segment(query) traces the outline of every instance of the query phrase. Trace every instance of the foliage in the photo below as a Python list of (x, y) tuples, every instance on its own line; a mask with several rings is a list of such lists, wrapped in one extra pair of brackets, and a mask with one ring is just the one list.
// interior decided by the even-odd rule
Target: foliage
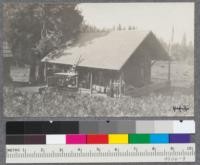
[(31, 83), (36, 83), (44, 81), (44, 65), (40, 63), (41, 59), (52, 51), (58, 49), (68, 41), (72, 41), (75, 40), (80, 31), (80, 28), (83, 18), (79, 11), (77, 9), (75, 4), (56, 4), (34, 3), (6, 3), (4, 6), (4, 17), (5, 23), (4, 29), (6, 33), (5, 34), (4, 38), (9, 44), (11, 48), (16, 61), (22, 64), (30, 64), (30, 77), (29, 79)]
[(4, 37), (9, 43), (16, 58), (27, 63), (33, 62), (31, 57), (37, 50), (40, 54), (40, 58), (45, 56), (49, 52), (53, 49), (56, 49), (60, 44), (64, 43), (69, 40), (74, 39), (79, 32), (79, 29), (83, 19), (80, 13), (76, 8), (76, 4), (59, 4), (25, 3), (6, 3), (4, 6), (4, 17), (5, 23), (4, 29), (6, 33)]
[(188, 45), (174, 44), (172, 47), (172, 56), (177, 60), (190, 60), (191, 62), (191, 59), (194, 59), (194, 49), (192, 45)]
[[(11, 87), (4, 87), (4, 105), (5, 115), (10, 117), (15, 116), (25, 117), (26, 116), (39, 117), (43, 116), (72, 117), (111, 117), (140, 116), (192, 116), (193, 114), (193, 108), (194, 104), (193, 95), (186, 95), (179, 93), (173, 93), (172, 95), (152, 94), (148, 96), (138, 97), (128, 97), (116, 98), (91, 96), (86, 94), (72, 94), (65, 92), (53, 90), (48, 90), (44, 93), (41, 94), (37, 93), (33, 93), (23, 92)], [(184, 105), (189, 105), (189, 112), (183, 112), (173, 111), (173, 106)]]
[[(192, 42), (187, 43), (185, 36), (184, 34), (183, 39), (184, 40), (180, 43), (173, 43), (171, 49), (171, 58), (174, 60), (182, 61), (186, 61), (190, 64), (193, 64), (194, 62), (194, 47), (192, 43)], [(160, 39), (160, 41), (164, 48), (168, 51), (169, 49), (169, 44), (164, 41), (165, 40)]]
[(136, 30), (136, 27), (134, 26), (126, 26), (128, 27), (124, 26), (123, 28), (121, 24), (120, 24), (117, 26), (114, 25), (112, 28), (106, 27), (101, 28), (97, 27), (94, 25), (90, 25), (86, 23), (85, 24), (84, 20), (81, 26), (81, 32), (103, 32), (118, 31), (124, 31), (128, 30), (128, 31), (132, 30)]

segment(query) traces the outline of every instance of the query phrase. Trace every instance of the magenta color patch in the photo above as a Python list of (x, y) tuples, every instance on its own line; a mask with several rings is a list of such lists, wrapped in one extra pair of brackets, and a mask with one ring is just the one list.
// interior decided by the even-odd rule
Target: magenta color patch
[(82, 134), (67, 134), (66, 137), (66, 144), (86, 144), (86, 135)]

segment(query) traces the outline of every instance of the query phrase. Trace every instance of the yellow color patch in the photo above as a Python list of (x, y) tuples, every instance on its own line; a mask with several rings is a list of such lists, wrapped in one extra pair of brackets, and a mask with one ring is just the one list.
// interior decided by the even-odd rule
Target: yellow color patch
[(128, 144), (128, 134), (109, 134), (109, 144)]

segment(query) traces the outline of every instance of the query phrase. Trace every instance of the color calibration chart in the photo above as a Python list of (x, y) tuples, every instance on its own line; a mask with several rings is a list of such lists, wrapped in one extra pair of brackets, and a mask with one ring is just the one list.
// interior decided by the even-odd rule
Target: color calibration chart
[(128, 162), (195, 162), (195, 144), (193, 139), (195, 132), (195, 122), (192, 120), (185, 120), (181, 121), (177, 120), (140, 120), (136, 121), (128, 120), (115, 120), (111, 121), (41, 121), (27, 121), (7, 122), (6, 127), (6, 163), (85, 163)]

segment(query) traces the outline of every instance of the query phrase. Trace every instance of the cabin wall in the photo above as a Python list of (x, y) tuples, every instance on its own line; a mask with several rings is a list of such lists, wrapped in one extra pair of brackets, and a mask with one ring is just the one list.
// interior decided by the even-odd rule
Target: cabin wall
[(86, 68), (78, 68), (77, 71), (78, 69), (79, 77), (79, 83), (82, 87), (87, 88), (91, 87), (90, 86), (90, 77), (92, 73), (92, 84), (94, 85), (103, 86), (105, 87), (109, 85), (110, 81), (112, 81), (113, 83), (113, 81), (118, 79), (118, 73), (115, 71), (107, 70)]
[[(89, 68), (77, 67), (77, 71), (79, 76), (78, 79), (79, 88), (80, 87), (90, 89), (91, 81), (91, 74), (92, 76), (92, 85), (95, 85), (102, 86), (106, 87), (110, 85), (110, 82), (113, 82), (119, 80), (119, 72), (110, 70), (98, 69), (93, 68)], [(71, 66), (67, 65), (59, 64), (51, 64), (47, 63), (46, 66), (46, 73), (47, 77), (50, 77), (54, 75), (54, 73), (59, 72), (67, 72), (67, 70), (69, 70)]]
[(150, 83), (151, 81), (151, 58), (149, 54), (147, 48), (146, 50), (145, 44), (142, 44), (134, 53), (128, 60), (122, 69), (122, 70), (124, 74), (124, 80), (126, 84), (126, 85), (130, 85), (136, 87), (141, 87)]

